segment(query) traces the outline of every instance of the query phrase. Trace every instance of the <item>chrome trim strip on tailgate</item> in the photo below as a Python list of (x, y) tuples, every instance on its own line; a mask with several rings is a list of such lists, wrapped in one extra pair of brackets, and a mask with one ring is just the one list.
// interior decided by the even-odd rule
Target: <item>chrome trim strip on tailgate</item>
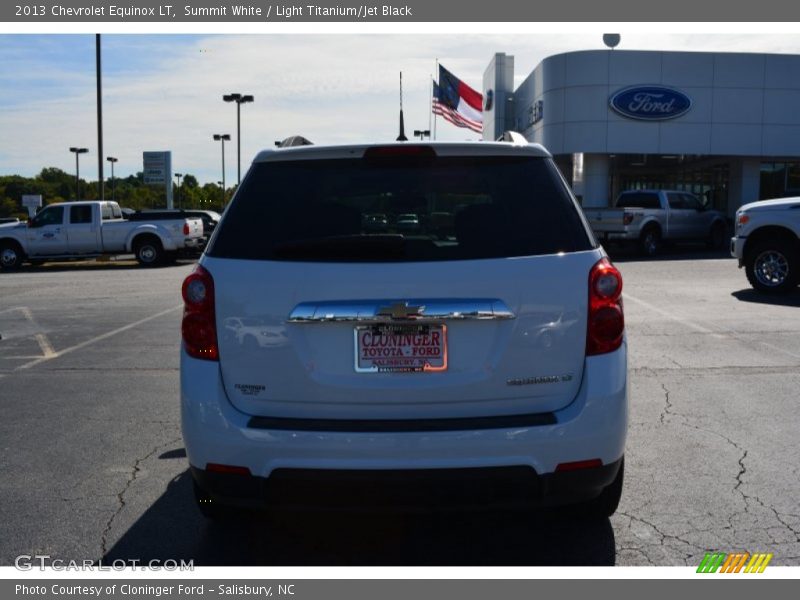
[(498, 299), (421, 299), (391, 300), (372, 300), (309, 302), (300, 303), (292, 310), (287, 320), (288, 323), (353, 322), (386, 322), (409, 321), (418, 322), (452, 320), (501, 320), (514, 319), (515, 315), (503, 301)]

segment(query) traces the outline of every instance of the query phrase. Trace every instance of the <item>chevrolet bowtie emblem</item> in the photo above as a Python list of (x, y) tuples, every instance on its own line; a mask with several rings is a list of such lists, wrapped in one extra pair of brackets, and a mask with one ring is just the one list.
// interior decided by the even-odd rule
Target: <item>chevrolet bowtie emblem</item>
[(397, 302), (388, 306), (380, 307), (377, 312), (377, 316), (385, 316), (394, 319), (412, 319), (421, 316), (426, 306), (412, 306), (407, 302)]

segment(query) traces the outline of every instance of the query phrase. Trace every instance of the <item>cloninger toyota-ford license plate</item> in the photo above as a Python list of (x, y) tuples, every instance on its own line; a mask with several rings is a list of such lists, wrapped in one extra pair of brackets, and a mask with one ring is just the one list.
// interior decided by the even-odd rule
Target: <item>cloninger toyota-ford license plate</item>
[(434, 372), (447, 370), (447, 331), (445, 325), (409, 325), (380, 324), (355, 327), (355, 371), (365, 373), (394, 372)]

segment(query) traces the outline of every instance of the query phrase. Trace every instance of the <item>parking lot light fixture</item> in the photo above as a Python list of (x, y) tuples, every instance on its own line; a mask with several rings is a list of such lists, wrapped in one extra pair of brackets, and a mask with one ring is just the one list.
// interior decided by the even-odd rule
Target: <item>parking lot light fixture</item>
[(237, 187), (241, 182), (241, 131), (240, 124), (241, 120), (240, 116), (241, 112), (241, 105), (245, 103), (250, 103), (254, 102), (254, 96), (248, 94), (232, 93), (230, 94), (223, 95), (223, 100), (226, 102), (236, 102), (237, 108)]
[(222, 203), (223, 209), (225, 204), (225, 152), (224, 147), (225, 141), (230, 141), (231, 137), (229, 134), (213, 134), (213, 140), (221, 142), (222, 171)]
[(76, 159), (76, 196), (75, 200), (80, 200), (79, 187), (79, 155), (88, 152), (88, 148), (74, 147), (70, 147), (69, 150), (70, 152), (75, 153)]
[(112, 201), (115, 201), (115, 187), (114, 166), (117, 161), (118, 163), (118, 158), (109, 156), (106, 160), (111, 163), (111, 175), (112, 197)]
[(181, 178), (185, 175), (181, 173), (175, 173), (174, 176), (178, 181), (176, 189), (178, 198), (178, 206), (180, 210), (182, 208), (181, 201), (180, 189), (181, 183)]

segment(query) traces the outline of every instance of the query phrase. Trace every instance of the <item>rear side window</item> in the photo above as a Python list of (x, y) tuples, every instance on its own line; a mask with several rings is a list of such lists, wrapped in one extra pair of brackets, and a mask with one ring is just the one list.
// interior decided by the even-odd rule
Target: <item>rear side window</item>
[(633, 208), (656, 209), (660, 208), (660, 204), (658, 194), (650, 192), (634, 192), (630, 193), (625, 193), (620, 196), (615, 207), (622, 208)]
[(680, 193), (668, 193), (667, 196), (670, 208), (673, 209), (683, 209), (688, 208), (685, 195)]
[(70, 223), (75, 224), (92, 224), (92, 205), (78, 205), (70, 207)]
[(303, 160), (255, 163), (228, 210), (207, 254), (214, 257), (264, 260), (362, 262), (421, 261), (455, 260), (536, 255), (587, 250), (594, 246), (576, 206), (550, 159), (523, 157), (437, 157), (415, 158), (383, 157), (374, 159)]

